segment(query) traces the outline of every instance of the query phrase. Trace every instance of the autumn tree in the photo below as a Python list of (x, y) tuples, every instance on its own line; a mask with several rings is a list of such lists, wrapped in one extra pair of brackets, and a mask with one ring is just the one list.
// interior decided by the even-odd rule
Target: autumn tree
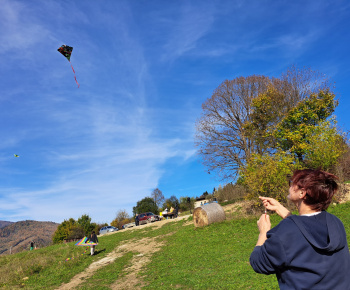
[(263, 76), (254, 75), (247, 77), (239, 77), (233, 80), (226, 80), (216, 88), (212, 96), (202, 106), (202, 114), (196, 125), (196, 139), (195, 143), (202, 158), (204, 165), (206, 165), (209, 171), (216, 171), (224, 178), (233, 178), (236, 174), (237, 170), (241, 167), (254, 151), (253, 145), (251, 139), (245, 135), (243, 125), (247, 122), (252, 111), (251, 103), (253, 99), (265, 92), (271, 82), (270, 78)]
[(252, 142), (255, 146), (255, 152), (259, 154), (263, 154), (266, 152), (273, 152), (276, 146), (276, 141), (272, 133), (275, 130), (276, 126), (294, 106), (294, 98), (291, 102), (288, 97), (287, 99), (283, 92), (275, 87), (271, 84), (267, 89), (266, 92), (258, 96), (251, 101), (252, 112), (243, 126), (246, 136), (252, 140)]
[(165, 199), (163, 194), (161, 190), (157, 188), (156, 188), (152, 191), (151, 196), (154, 200), (154, 201), (157, 206), (158, 207), (162, 207), (160, 206), (164, 203)]
[(304, 155), (304, 162), (308, 168), (314, 168), (321, 169), (325, 171), (332, 171), (336, 167), (336, 163), (341, 160), (338, 160), (345, 154), (348, 149), (348, 145), (346, 143), (344, 134), (336, 127), (336, 123), (335, 119), (330, 119), (332, 120), (322, 122), (313, 130), (306, 135), (306, 140), (308, 140), (306, 151)]
[(334, 86), (326, 75), (318, 71), (313, 70), (307, 67), (299, 68), (295, 65), (293, 65), (282, 73), (279, 79), (282, 82), (278, 82), (275, 86), (279, 92), (284, 95), (286, 100), (292, 107), (296, 105), (299, 101), (303, 100), (311, 95), (316, 93), (320, 91), (333, 91)]
[[(266, 93), (253, 100), (253, 112), (250, 124), (245, 124), (247, 131), (262, 144), (269, 149), (264, 152), (259, 152), (253, 155), (241, 169), (241, 173), (247, 186), (251, 189), (251, 193), (248, 197), (253, 198), (262, 195), (273, 197), (283, 201), (287, 188), (283, 191), (283, 175), (292, 173), (294, 168), (320, 168), (328, 171), (337, 161), (343, 150), (343, 138), (335, 127), (335, 122), (325, 120), (332, 115), (337, 104), (334, 94), (328, 91), (320, 91), (307, 97), (300, 101), (293, 107), (284, 111), (278, 109), (278, 92), (272, 88)], [(259, 133), (251, 134), (259, 129), (258, 124), (263, 124)], [(278, 173), (273, 168), (278, 168)], [(270, 114), (270, 108), (274, 114)]]
[(111, 226), (118, 227), (116, 228), (121, 229), (124, 224), (131, 222), (131, 219), (129, 215), (125, 209), (121, 210), (119, 210), (116, 215), (116, 218), (111, 222)]
[(338, 103), (335, 99), (335, 95), (327, 91), (321, 91), (317, 94), (314, 94), (300, 102), (292, 109), (285, 116), (276, 126), (271, 135), (276, 139), (276, 147), (284, 151), (288, 151), (292, 153), (302, 162), (307, 151), (313, 150), (309, 145), (310, 140), (306, 137), (312, 136), (318, 125), (332, 115), (333, 112)]
[(200, 118), (196, 124), (196, 145), (204, 163), (210, 171), (216, 170), (221, 177), (234, 179), (239, 169), (243, 167), (253, 154), (263, 154), (272, 150), (271, 146), (276, 138), (266, 133), (274, 129), (290, 110), (296, 106), (299, 102), (321, 90), (329, 92), (330, 88), (329, 82), (325, 76), (309, 69), (299, 69), (292, 67), (278, 78), (271, 78), (264, 76), (258, 76), (240, 77), (230, 81), (226, 80), (216, 89), (211, 97), (202, 106), (203, 110)]
[(286, 202), (286, 198), (288, 190), (288, 181), (287, 177), (292, 174), (294, 170), (303, 168), (298, 162), (295, 162), (295, 158), (290, 154), (280, 151), (273, 155), (265, 154), (253, 154), (251, 158), (248, 161), (246, 166), (241, 173), (244, 177), (245, 183), (249, 189), (249, 193), (246, 197), (249, 199), (254, 199), (258, 200), (258, 196), (265, 196), (272, 197), (281, 202)]

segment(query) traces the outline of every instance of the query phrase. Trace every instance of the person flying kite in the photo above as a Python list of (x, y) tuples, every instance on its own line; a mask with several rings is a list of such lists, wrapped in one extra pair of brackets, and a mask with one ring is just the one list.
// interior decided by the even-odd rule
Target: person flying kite
[(78, 89), (80, 85), (79, 84), (77, 81), (74, 69), (70, 61), (70, 58), (72, 53), (73, 47), (67, 46), (68, 45), (63, 45), (57, 50), (64, 56), (65, 56), (71, 65), (74, 75), (75, 80), (78, 86)]

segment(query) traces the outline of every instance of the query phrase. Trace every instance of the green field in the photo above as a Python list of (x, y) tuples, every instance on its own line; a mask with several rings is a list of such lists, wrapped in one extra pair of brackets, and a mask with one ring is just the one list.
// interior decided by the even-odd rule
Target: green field
[[(167, 223), (160, 227), (146, 227), (135, 230), (121, 231), (115, 234), (100, 237), (96, 256), (90, 256), (88, 251), (84, 254), (86, 248), (76, 246), (72, 243), (55, 245), (41, 249), (0, 257), (0, 287), (7, 289), (21, 288), (28, 289), (56, 289), (63, 283), (69, 282), (75, 275), (85, 271), (91, 263), (105, 258), (120, 246), (119, 254), (117, 258), (94, 272), (92, 276), (83, 280), (76, 289), (110, 289), (111, 285), (120, 279), (126, 278), (132, 271), (130, 267), (134, 258), (141, 259), (145, 256), (136, 248), (122, 250), (121, 245), (133, 242), (136, 246), (140, 240), (149, 240), (156, 244), (161, 245), (159, 250), (148, 256), (149, 260), (135, 275), (139, 283), (135, 287), (145, 289), (165, 289), (169, 288), (192, 289), (279, 289), (274, 275), (268, 276), (256, 274), (249, 265), (249, 256), (255, 245), (258, 234), (256, 223), (257, 217), (240, 218), (234, 217), (223, 222), (214, 224), (203, 228), (196, 228), (186, 220)], [(350, 242), (350, 202), (330, 207), (328, 211), (338, 216), (344, 223), (348, 238)], [(281, 219), (276, 215), (272, 215), (271, 220), (274, 227)]]

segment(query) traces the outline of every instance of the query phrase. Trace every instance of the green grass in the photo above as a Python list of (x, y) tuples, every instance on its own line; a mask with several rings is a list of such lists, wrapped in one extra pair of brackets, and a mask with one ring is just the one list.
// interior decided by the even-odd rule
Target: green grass
[[(143, 268), (139, 275), (140, 280), (146, 285), (142, 289), (165, 289), (169, 288), (190, 289), (278, 289), (278, 284), (274, 275), (267, 276), (254, 273), (249, 264), (249, 256), (255, 245), (258, 234), (256, 223), (256, 216), (242, 219), (236, 218), (202, 228), (195, 228), (193, 224), (187, 225), (185, 220), (165, 224), (160, 228), (147, 227), (134, 231), (126, 231), (98, 238), (100, 242), (97, 248), (97, 255), (82, 254), (86, 248), (76, 246), (72, 243), (52, 246), (38, 250), (0, 257), (0, 287), (7, 289), (23, 288), (28, 289), (54, 289), (63, 283), (67, 283), (77, 274), (83, 271), (93, 262), (104, 257), (118, 246), (130, 240), (139, 240), (146, 237), (153, 238), (160, 242), (164, 241), (164, 246), (152, 256), (151, 262)], [(126, 275), (125, 269), (130, 266), (131, 260), (138, 252), (126, 252), (123, 256), (117, 259), (112, 263), (96, 271), (93, 276), (87, 279), (79, 285), (79, 289), (108, 289), (117, 279)], [(350, 241), (350, 202), (330, 207), (328, 211), (336, 215), (343, 221), (347, 234), (348, 241)], [(271, 215), (271, 222), (274, 227), (281, 219), (276, 215)], [(68, 261), (64, 259), (75, 257)]]
[(257, 234), (256, 219), (252, 219), (233, 220), (211, 225), (203, 228), (194, 228), (193, 225), (180, 228), (168, 241), (167, 245), (153, 258), (152, 262), (147, 268), (144, 279), (150, 284), (144, 289), (152, 289), (159, 288), (163, 289), (176, 287), (182, 289), (207, 289), (211, 288), (228, 289), (236, 289), (240, 288), (247, 289), (279, 289), (275, 278), (255, 274), (249, 264), (249, 256), (256, 243)]
[(131, 260), (136, 253), (129, 252), (117, 259), (112, 263), (96, 271), (94, 275), (87, 279), (80, 285), (79, 289), (111, 289), (107, 286), (114, 282), (123, 275), (123, 271), (126, 266), (131, 266)]

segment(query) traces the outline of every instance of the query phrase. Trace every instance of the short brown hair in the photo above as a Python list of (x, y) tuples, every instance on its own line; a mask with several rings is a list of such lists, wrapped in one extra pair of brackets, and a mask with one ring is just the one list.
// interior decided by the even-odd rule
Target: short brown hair
[(338, 179), (335, 175), (321, 170), (305, 169), (303, 170), (296, 170), (293, 175), (291, 179), (294, 185), (296, 185), (300, 188), (305, 190), (306, 194), (304, 200), (305, 204), (309, 205), (313, 210), (326, 210), (330, 204), (334, 195), (338, 189), (338, 185), (336, 181)]

